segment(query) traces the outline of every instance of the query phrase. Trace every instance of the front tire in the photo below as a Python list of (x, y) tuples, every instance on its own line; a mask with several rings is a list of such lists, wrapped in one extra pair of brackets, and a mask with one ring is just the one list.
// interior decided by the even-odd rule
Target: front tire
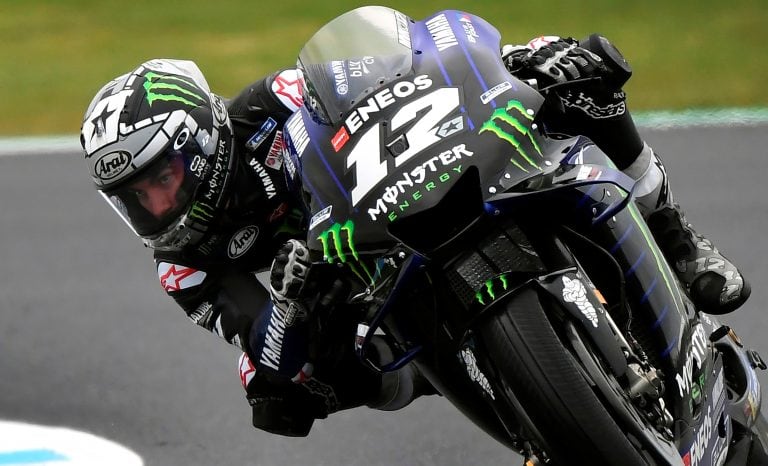
[(554, 330), (544, 310), (544, 305), (535, 290), (525, 289), (507, 302), (504, 311), (490, 317), (478, 330), (484, 345), (497, 372), (521, 403), (542, 437), (537, 443), (557, 465), (612, 465), (631, 466), (648, 464), (638, 452), (608, 412), (590, 385), (590, 381)]

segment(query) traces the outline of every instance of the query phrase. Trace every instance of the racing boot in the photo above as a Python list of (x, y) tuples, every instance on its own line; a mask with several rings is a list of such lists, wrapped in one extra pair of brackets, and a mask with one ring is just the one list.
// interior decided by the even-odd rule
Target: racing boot
[(668, 184), (667, 176), (663, 163), (648, 145), (644, 144), (642, 151), (637, 158), (624, 172), (638, 181), (636, 189), (636, 204), (663, 253), (675, 271), (697, 309), (703, 312), (713, 314), (724, 314), (735, 310), (747, 300), (751, 292), (750, 286), (736, 267), (718, 251), (711, 241), (695, 231), (692, 226), (686, 219), (679, 205), (674, 202)]

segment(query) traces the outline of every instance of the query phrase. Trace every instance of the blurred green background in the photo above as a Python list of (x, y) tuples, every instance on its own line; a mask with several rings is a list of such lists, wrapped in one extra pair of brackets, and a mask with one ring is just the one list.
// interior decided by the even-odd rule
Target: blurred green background
[[(229, 97), (258, 77), (280, 67), (291, 67), (303, 43), (325, 22), (351, 8), (372, 3), (344, 0), (329, 2), (288, 0), (266, 1), (229, 0), (203, 1), (134, 0), (119, 2), (84, 0), (0, 0), (0, 136), (77, 133), (85, 107), (102, 84), (148, 59), (157, 57), (193, 59), (201, 67), (214, 91)], [(738, 0), (727, 2), (708, 0), (650, 0), (628, 3), (613, 0), (529, 1), (392, 1), (377, 3), (396, 8), (418, 20), (441, 9), (461, 9), (484, 17), (500, 29), (504, 43), (523, 43), (543, 33), (581, 38), (595, 31), (605, 35), (620, 48), (636, 72), (626, 87), (632, 110), (768, 106), (768, 98), (763, 87), (768, 77), (768, 56), (765, 31), (768, 26), (768, 3), (764, 0)]]

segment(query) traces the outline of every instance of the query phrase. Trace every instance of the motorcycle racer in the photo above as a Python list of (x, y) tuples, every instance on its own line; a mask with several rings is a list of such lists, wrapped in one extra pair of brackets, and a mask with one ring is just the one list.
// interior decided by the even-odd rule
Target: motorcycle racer
[[(401, 409), (417, 396), (434, 392), (412, 364), (385, 376), (370, 372), (357, 362), (348, 345), (339, 344), (334, 364), (315, 364), (309, 342), (318, 330), (312, 315), (315, 302), (307, 299), (308, 252), (302, 240), (308, 223), (283, 175), (282, 126), (301, 103), (301, 72), (284, 69), (251, 84), (230, 101), (213, 93), (194, 62), (157, 58), (106, 84), (95, 96), (84, 116), (81, 141), (94, 183), (107, 202), (153, 252), (160, 283), (192, 321), (245, 351), (240, 360), (240, 375), (252, 408), (254, 426), (280, 435), (306, 436), (315, 420), (338, 410), (364, 405), (379, 409)], [(629, 115), (622, 89), (592, 82), (574, 95), (574, 88), (557, 95), (563, 107), (548, 107), (547, 132), (587, 135), (613, 158), (618, 167), (642, 182), (645, 190), (639, 201), (665, 253), (700, 308), (710, 313), (732, 311), (749, 296), (749, 287), (733, 265), (690, 227), (669, 194), (665, 170), (655, 153), (640, 139)], [(501, 52), (512, 73), (523, 79), (537, 80), (540, 86), (609, 74), (600, 57), (571, 40), (544, 38), (523, 46), (507, 46)], [(386, 359), (388, 348), (379, 345), (380, 358)]]

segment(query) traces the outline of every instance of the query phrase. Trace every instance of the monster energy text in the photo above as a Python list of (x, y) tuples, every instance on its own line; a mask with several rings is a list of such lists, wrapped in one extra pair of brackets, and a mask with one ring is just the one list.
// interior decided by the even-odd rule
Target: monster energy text
[(213, 201), (215, 196), (220, 192), (220, 188), (223, 183), (225, 175), (224, 176), (225, 164), (222, 155), (226, 149), (224, 141), (219, 141), (219, 149), (216, 161), (213, 166), (213, 170), (210, 178), (208, 182), (208, 190), (201, 196), (206, 200)]
[[(382, 196), (375, 202), (374, 207), (368, 209), (368, 213), (372, 220), (376, 221), (379, 215), (387, 214), (390, 220), (395, 220), (392, 216), (394, 212), (388, 214), (388, 204), (397, 205), (399, 196), (406, 193), (406, 189), (422, 185), (427, 192), (437, 188), (434, 178), (425, 184), (428, 174), (437, 173), (439, 168), (449, 166), (455, 163), (463, 157), (473, 157), (474, 152), (467, 150), (465, 144), (459, 144), (451, 149), (440, 153), (410, 171), (402, 174), (402, 178), (384, 189)], [(441, 173), (438, 177), (439, 182), (444, 183), (451, 179), (452, 172), (461, 173), (462, 165), (457, 165)], [(418, 190), (411, 193), (410, 197), (417, 202), (424, 194)], [(409, 200), (401, 201), (399, 206), (401, 211), (409, 206)]]

